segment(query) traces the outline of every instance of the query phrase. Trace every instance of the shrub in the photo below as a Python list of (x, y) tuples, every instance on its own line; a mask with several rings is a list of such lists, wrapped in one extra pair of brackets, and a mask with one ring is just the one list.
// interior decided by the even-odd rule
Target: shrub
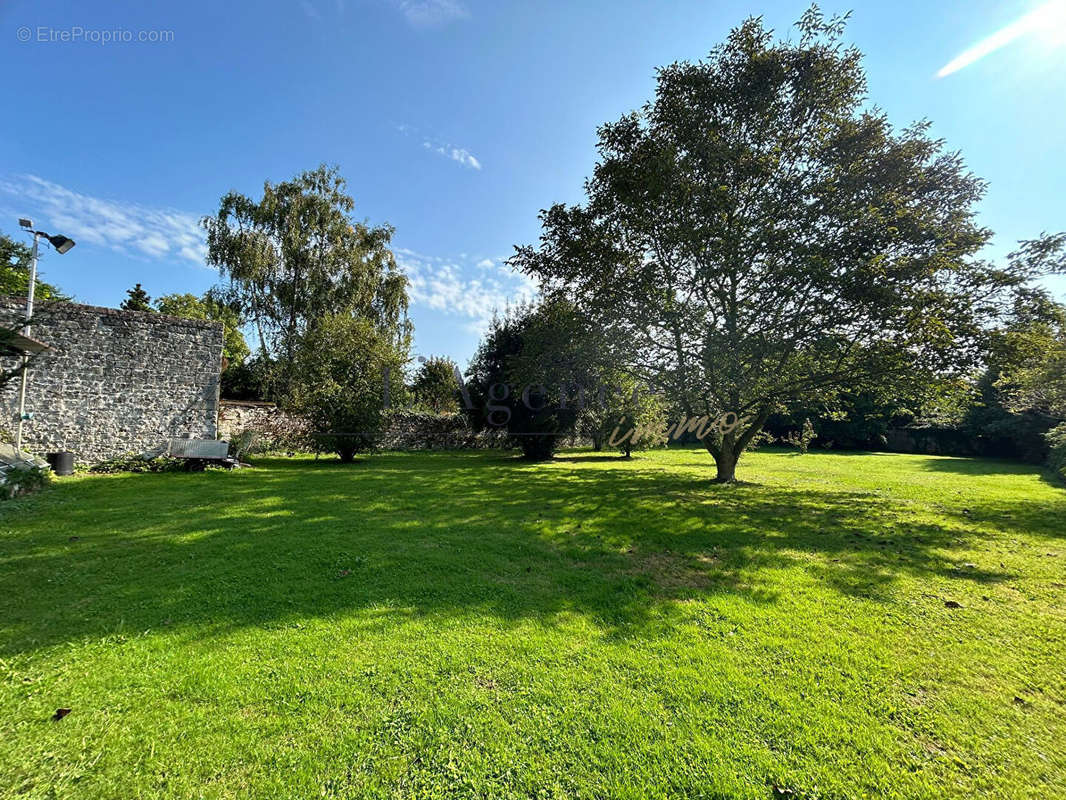
[(51, 481), (51, 472), (48, 468), (27, 464), (12, 467), (0, 477), (0, 499), (9, 500), (21, 495), (37, 491), (46, 486)]
[(782, 438), (783, 442), (798, 449), (801, 454), (807, 454), (811, 443), (817, 438), (817, 434), (809, 418), (805, 418), (801, 431), (793, 431)]
[(258, 437), (256, 431), (248, 429), (231, 436), (229, 444), (229, 455), (239, 461), (242, 457), (250, 452)]
[(402, 377), (406, 348), (369, 320), (337, 314), (319, 319), (315, 327), (304, 335), (295, 360), (286, 407), (304, 418), (310, 425), (319, 448), (336, 452), (343, 462), (352, 462), (356, 453), (374, 449), (381, 435), (387, 395), (403, 395), (403, 384), (397, 380), (390, 380), (390, 376)]
[(380, 446), (384, 449), (401, 450), (467, 449), (505, 447), (509, 445), (505, 431), (491, 429), (477, 433), (470, 426), (466, 416), (458, 413), (436, 414), (421, 411), (394, 409), (386, 412), (384, 431)]
[(1047, 442), (1049, 449), (1048, 464), (1059, 477), (1066, 481), (1066, 423), (1062, 423), (1049, 431), (1046, 435)]
[(151, 473), (172, 472), (184, 470), (186, 465), (184, 460), (165, 456), (160, 456), (149, 458), (135, 454), (128, 454), (99, 462), (90, 466), (88, 472), (96, 474), (142, 473)]

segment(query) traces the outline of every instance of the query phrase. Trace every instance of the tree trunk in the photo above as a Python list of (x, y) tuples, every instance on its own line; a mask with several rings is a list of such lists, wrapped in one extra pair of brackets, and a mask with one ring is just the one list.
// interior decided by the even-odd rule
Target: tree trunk
[(732, 448), (723, 448), (715, 458), (717, 473), (715, 480), (716, 483), (732, 483), (736, 481), (736, 465), (738, 460)]
[(714, 458), (717, 470), (715, 483), (732, 483), (736, 481), (736, 465), (743, 448), (738, 446), (737, 438), (734, 432), (730, 432), (722, 437), (721, 442), (717, 444), (713, 443), (710, 437), (704, 439), (705, 446)]

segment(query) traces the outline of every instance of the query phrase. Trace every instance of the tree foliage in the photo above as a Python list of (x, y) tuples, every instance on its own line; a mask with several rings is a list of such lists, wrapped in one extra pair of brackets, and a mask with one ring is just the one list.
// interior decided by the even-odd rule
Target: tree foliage
[(387, 225), (375, 227), (350, 219), (355, 204), (336, 168), (321, 166), (285, 182), (265, 184), (262, 197), (257, 200), (235, 191), (223, 196), (217, 214), (203, 220), (208, 246), (208, 263), (218, 267), (225, 281), (222, 299), (233, 304), (255, 329), (261, 353), (269, 356), (280, 366), (282, 390), (300, 342), (314, 333), (319, 321), (344, 314), (367, 321), (377, 330), (399, 344), (408, 337), (406, 277), (398, 268), (389, 246), (393, 230)]
[(717, 463), (719, 481), (734, 480), (736, 461), (775, 408), (820, 401), (841, 387), (960, 372), (978, 361), (984, 327), (997, 313), (1000, 293), (1029, 277), (1018, 262), (997, 269), (977, 257), (991, 234), (977, 223), (974, 210), (985, 184), (967, 171), (959, 155), (929, 136), (927, 122), (896, 131), (883, 113), (868, 106), (861, 53), (841, 44), (844, 19), (825, 20), (815, 6), (798, 22), (799, 41), (777, 41), (759, 19), (748, 19), (701, 63), (678, 62), (659, 70), (655, 101), (599, 130), (599, 161), (586, 184), (587, 202), (577, 206), (556, 205), (543, 212), (540, 247), (520, 247), (511, 262), (541, 282), (544, 293), (568, 297), (586, 314), (627, 342), (626, 363), (634, 375), (673, 399), (690, 415), (734, 411), (748, 421), (718, 442), (704, 440)]
[(454, 361), (446, 357), (430, 357), (421, 363), (412, 380), (411, 389), (416, 405), (437, 414), (448, 412), (455, 412), (458, 408), (459, 391), (458, 368)]
[(138, 281), (133, 288), (127, 290), (127, 298), (121, 302), (120, 306), (121, 310), (134, 311), (150, 312), (155, 311), (152, 305), (152, 301), (150, 295), (143, 289), (142, 285)]
[(382, 432), (386, 393), (403, 389), (400, 377), (407, 358), (408, 341), (397, 342), (393, 336), (370, 320), (345, 314), (334, 314), (319, 318), (302, 336), (296, 348), (291, 380), (284, 405), (309, 420), (319, 446), (337, 453), (344, 462), (351, 462), (356, 454), (373, 448)]
[(1005, 407), (1013, 413), (1037, 412), (1059, 420), (1066, 420), (1066, 306), (1055, 302), (1043, 291), (1031, 290), (1020, 296), (1006, 325), (998, 332), (994, 349), (995, 387), (1001, 392)]
[[(32, 251), (31, 247), (6, 235), (0, 234), (0, 295), (12, 296), (21, 298), (27, 295), (31, 267)], [(71, 298), (53, 285), (41, 280), (41, 273), (39, 268), (35, 287), (35, 299), (47, 301), (69, 301)]]
[(223, 355), (228, 363), (227, 369), (242, 364), (250, 352), (241, 329), (242, 320), (238, 309), (217, 299), (210, 292), (199, 297), (190, 293), (175, 293), (162, 296), (155, 301), (155, 306), (160, 313), (188, 319), (220, 321), (224, 327)]
[(667, 407), (661, 399), (629, 375), (605, 364), (599, 375), (599, 385), (585, 394), (584, 406), (579, 414), (578, 429), (582, 436), (592, 441), (593, 447), (597, 452), (607, 447), (618, 450), (628, 458), (634, 450), (645, 450), (666, 442), (663, 432), (668, 426)]
[(554, 301), (539, 305), (523, 304), (494, 320), (466, 374), (464, 397), (471, 426), (476, 432), (495, 427), (506, 429), (513, 445), (522, 449), (524, 457), (530, 460), (549, 460), (562, 439), (574, 434), (582, 404), (579, 394), (595, 386), (598, 379), (593, 347), (594, 335), (568, 302)]

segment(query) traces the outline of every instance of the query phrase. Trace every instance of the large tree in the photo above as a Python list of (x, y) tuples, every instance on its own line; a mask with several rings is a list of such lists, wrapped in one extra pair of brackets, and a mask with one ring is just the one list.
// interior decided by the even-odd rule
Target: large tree
[(463, 396), (467, 416), (474, 430), (505, 429), (513, 446), (520, 447), (527, 460), (546, 460), (552, 457), (561, 439), (574, 435), (581, 412), (594, 398), (600, 379), (600, 363), (596, 333), (566, 300), (554, 300), (539, 304), (523, 304), (494, 319), (466, 373)]
[(207, 233), (208, 263), (218, 267), (226, 282), (223, 299), (234, 304), (257, 332), (260, 352), (278, 363), (283, 392), (296, 351), (304, 337), (313, 331), (319, 320), (341, 313), (367, 320), (396, 343), (405, 342), (410, 332), (407, 310), (406, 276), (399, 270), (389, 246), (393, 230), (387, 225), (373, 227), (350, 218), (355, 204), (336, 168), (321, 166), (285, 182), (265, 184), (262, 197), (257, 200), (235, 191), (223, 196), (217, 215), (202, 220)]
[(746, 422), (723, 436), (703, 440), (718, 465), (718, 481), (735, 481), (737, 460), (773, 412), (791, 403), (814, 403), (836, 389), (958, 371), (977, 361), (983, 326), (997, 311), (997, 294), (1028, 276), (1015, 263), (998, 269), (976, 257), (991, 235), (975, 219), (974, 207), (985, 187), (921, 122), (899, 131), (868, 101), (860, 51), (842, 45), (843, 19), (825, 20), (814, 6), (798, 23), (798, 41), (777, 41), (759, 18), (745, 21), (704, 62), (678, 62), (659, 70), (655, 101), (599, 130), (599, 158), (581, 206), (556, 205), (541, 213), (543, 231), (539, 247), (519, 247), (512, 263), (540, 280), (545, 294), (563, 294), (629, 344), (620, 354), (633, 374), (665, 393), (689, 416), (735, 411)]

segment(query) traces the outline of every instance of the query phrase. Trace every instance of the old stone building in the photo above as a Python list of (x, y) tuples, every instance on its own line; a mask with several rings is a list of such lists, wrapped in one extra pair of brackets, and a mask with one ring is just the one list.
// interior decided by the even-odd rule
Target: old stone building
[[(69, 449), (80, 463), (90, 463), (125, 454), (159, 451), (170, 438), (216, 438), (223, 334), (222, 323), (177, 318), (150, 312), (134, 312), (69, 303), (42, 303), (35, 308), (32, 337), (50, 347), (31, 363), (26, 408), (34, 417), (24, 425), (23, 448), (35, 455)], [(3, 433), (12, 440), (15, 432), (18, 388), (16, 379), (3, 389)], [(0, 297), (0, 321), (9, 327), (20, 323), (25, 311), (24, 300)]]

